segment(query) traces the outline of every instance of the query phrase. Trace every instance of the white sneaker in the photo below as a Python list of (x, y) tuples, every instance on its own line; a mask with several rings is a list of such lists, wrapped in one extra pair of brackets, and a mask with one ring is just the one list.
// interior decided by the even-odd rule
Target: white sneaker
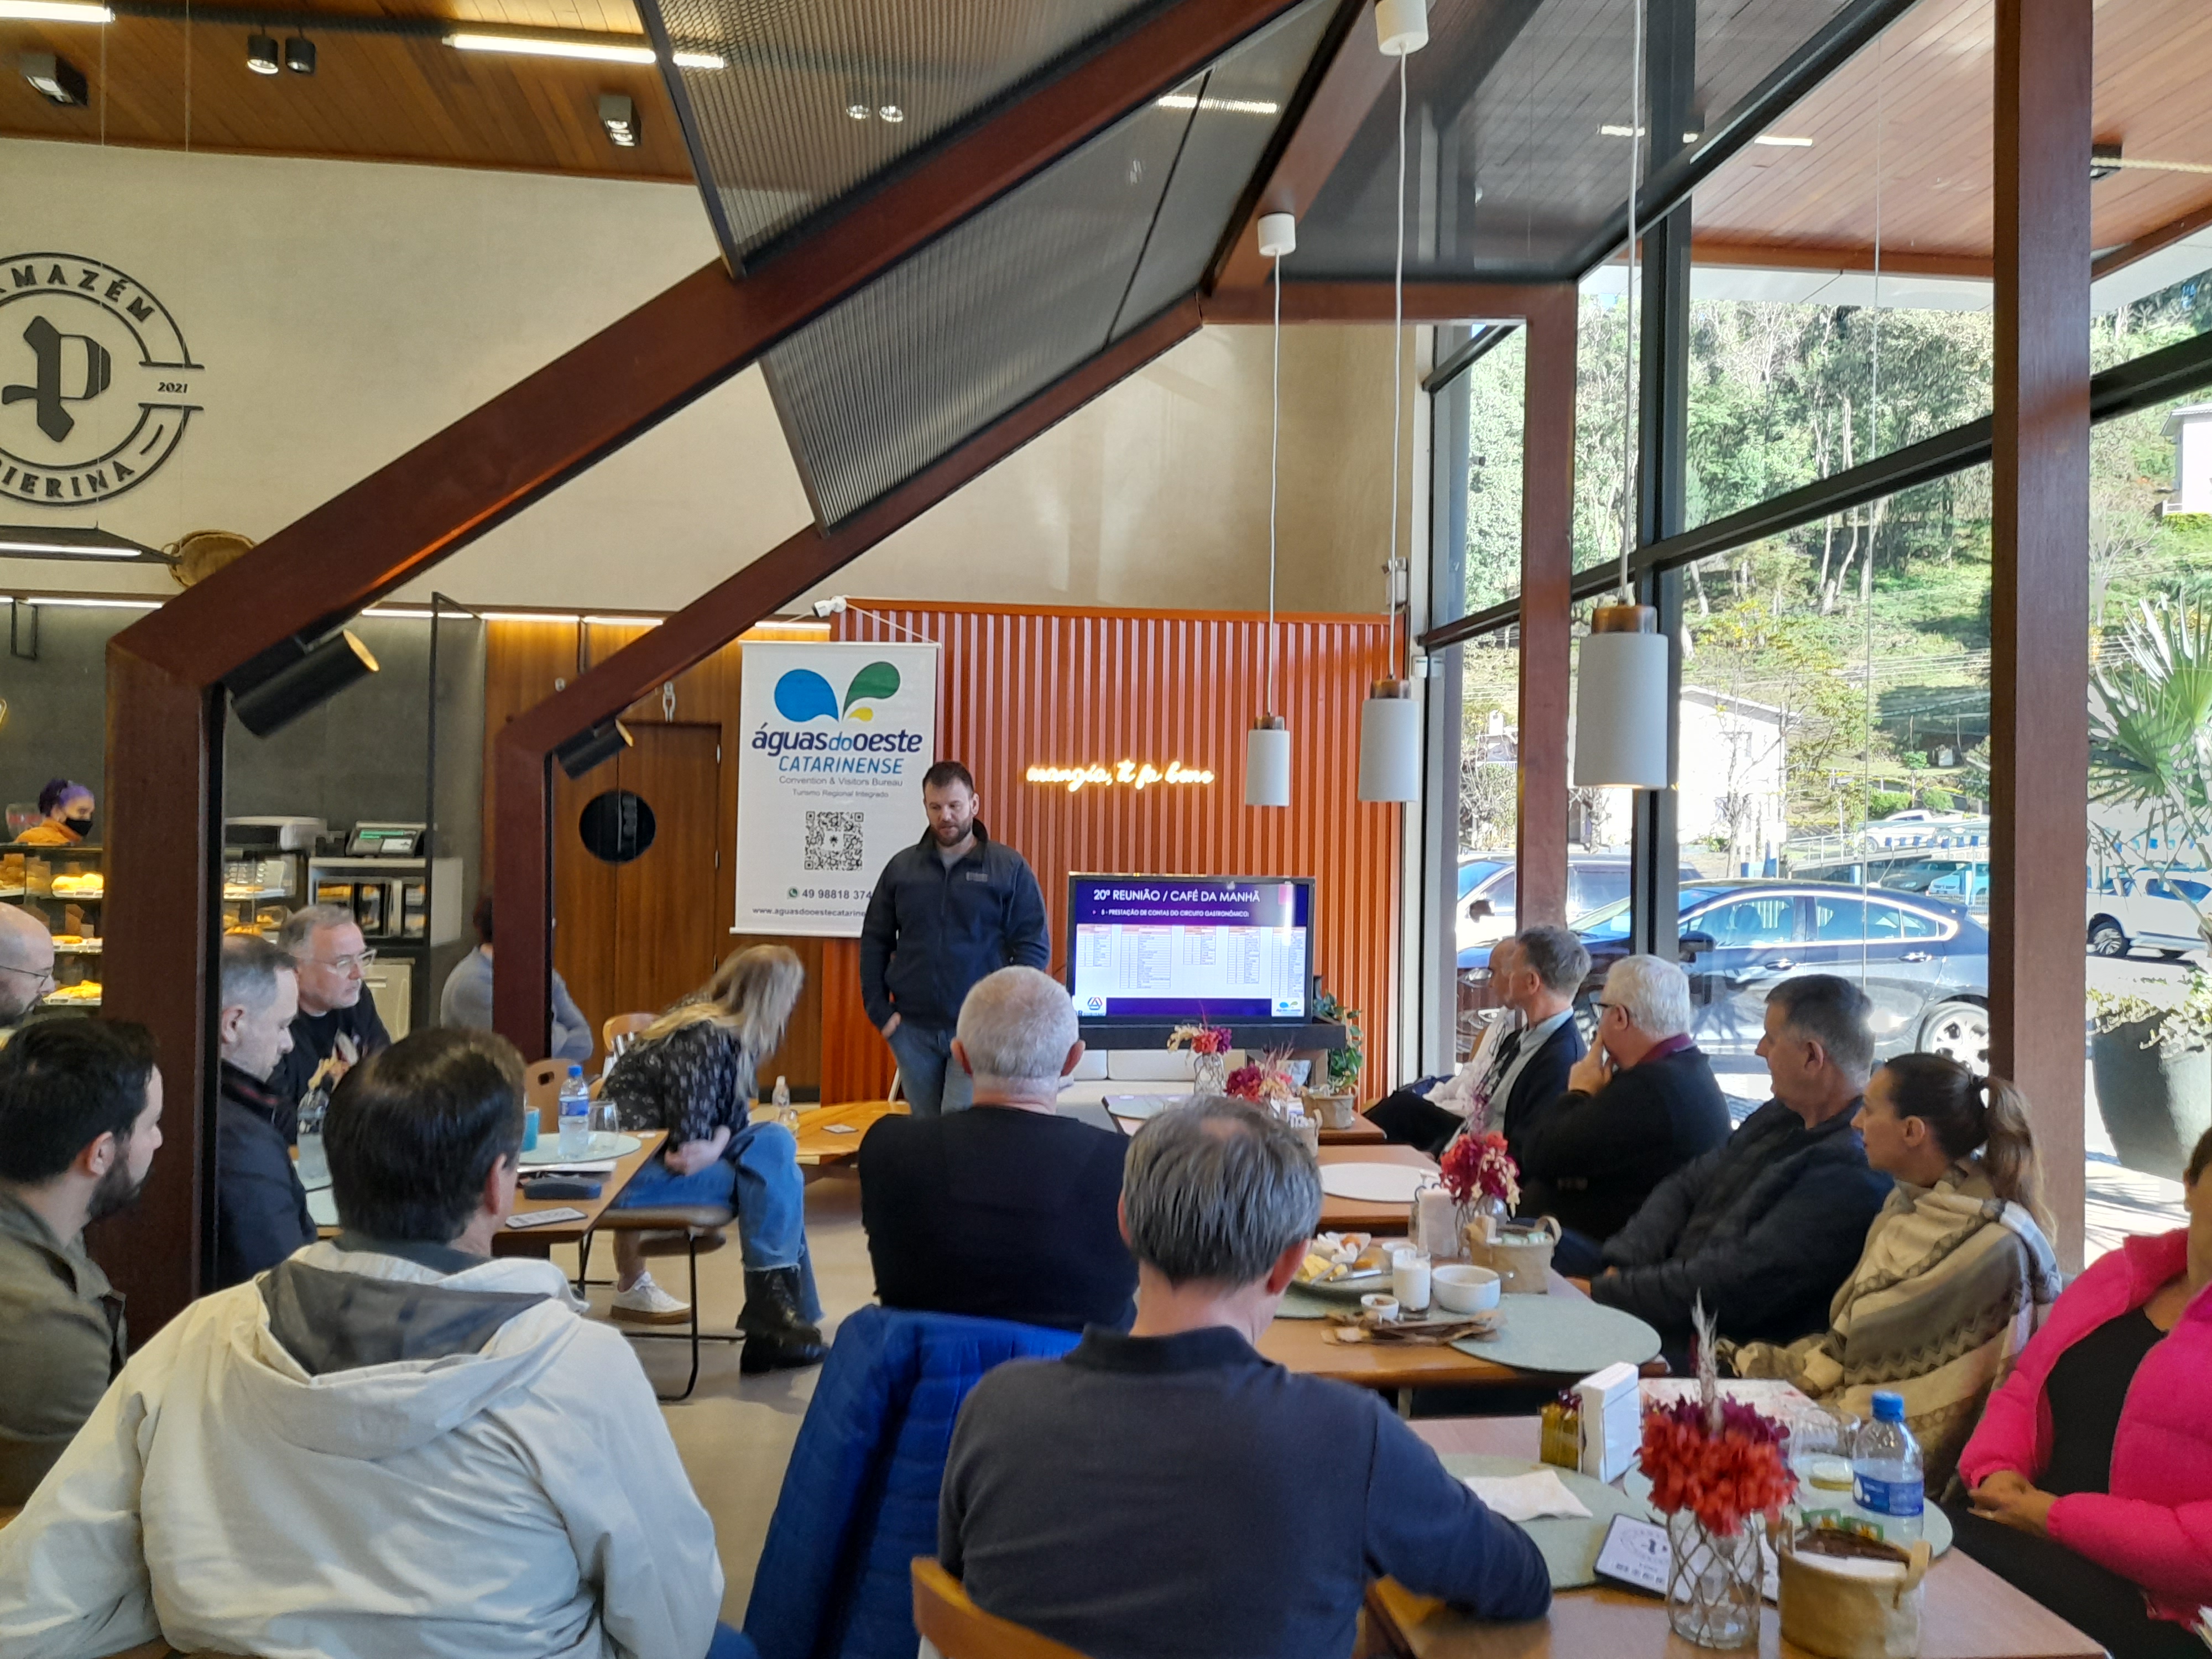
[(690, 1317), (690, 1304), (670, 1295), (655, 1283), (649, 1272), (645, 1272), (629, 1289), (617, 1291), (612, 1300), (611, 1316), (619, 1321), (658, 1324), (684, 1322)]

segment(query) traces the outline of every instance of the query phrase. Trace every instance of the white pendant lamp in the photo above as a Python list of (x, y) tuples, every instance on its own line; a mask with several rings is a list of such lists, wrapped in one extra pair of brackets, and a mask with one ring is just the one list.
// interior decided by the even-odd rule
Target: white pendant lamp
[[(1670, 765), (1669, 641), (1656, 631), (1656, 611), (1631, 600), (1630, 562), (1636, 538), (1632, 424), (1638, 241), (1637, 212), (1643, 144), (1632, 139), (1628, 198), (1627, 356), (1623, 410), (1623, 516), (1618, 603), (1594, 609), (1589, 635), (1583, 641), (1577, 678), (1572, 778), (1577, 787), (1623, 787), (1662, 790), (1673, 786)], [(1643, 133), (1644, 8), (1637, 7), (1631, 89), (1631, 133)]]
[[(1396, 659), (1401, 570), (1398, 546), (1403, 356), (1402, 317), (1407, 105), (1405, 57), (1427, 44), (1426, 0), (1379, 0), (1376, 19), (1381, 52), (1398, 59), (1399, 96), (1396, 243), (1394, 284), (1392, 441), (1389, 552), (1386, 567), (1386, 606), (1392, 656)], [(1410, 674), (1395, 674), (1375, 681), (1362, 710), (1358, 798), (1364, 802), (1410, 803), (1419, 799), (1422, 778), (1421, 705), (1413, 696)], [(1410, 667), (1410, 621), (1407, 615), (1407, 666)]]
[(1295, 217), (1290, 213), (1262, 214), (1258, 223), (1259, 252), (1274, 263), (1273, 382), (1269, 510), (1266, 709), (1248, 733), (1243, 800), (1248, 806), (1286, 807), (1290, 804), (1291, 738), (1285, 720), (1274, 711), (1276, 635), (1274, 617), (1277, 558), (1277, 520), (1280, 413), (1280, 260), (1296, 247)]

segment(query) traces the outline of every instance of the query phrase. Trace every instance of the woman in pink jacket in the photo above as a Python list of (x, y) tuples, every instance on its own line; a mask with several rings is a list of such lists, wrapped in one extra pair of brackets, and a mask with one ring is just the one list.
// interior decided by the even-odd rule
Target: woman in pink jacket
[(2212, 1602), (2212, 1132), (2199, 1139), (2185, 1171), (2188, 1229), (2129, 1241), (2094, 1264), (2063, 1296), (1989, 1407), (1960, 1458), (1958, 1473), (1971, 1492), (1972, 1512), (1952, 1512), (1961, 1549), (2106, 1646), (2116, 1659), (2205, 1659), (2206, 1645), (2190, 1630)]

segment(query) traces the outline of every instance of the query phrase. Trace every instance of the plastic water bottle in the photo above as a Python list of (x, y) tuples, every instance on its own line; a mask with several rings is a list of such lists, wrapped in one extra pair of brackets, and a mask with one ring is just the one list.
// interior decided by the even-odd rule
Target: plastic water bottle
[(1923, 1455), (1905, 1425), (1903, 1397), (1896, 1392), (1881, 1391), (1873, 1395), (1875, 1419), (1860, 1435), (1854, 1461), (1854, 1497), (1857, 1506), (1888, 1543), (1909, 1544), (1922, 1536), (1924, 1499)]
[(558, 1155), (564, 1159), (580, 1158), (588, 1154), (591, 1146), (589, 1115), (591, 1101), (580, 1064), (571, 1064), (558, 1092)]
[(775, 1109), (776, 1121), (796, 1137), (799, 1128), (799, 1115), (793, 1104), (786, 1078), (778, 1074), (774, 1087), (771, 1103)]

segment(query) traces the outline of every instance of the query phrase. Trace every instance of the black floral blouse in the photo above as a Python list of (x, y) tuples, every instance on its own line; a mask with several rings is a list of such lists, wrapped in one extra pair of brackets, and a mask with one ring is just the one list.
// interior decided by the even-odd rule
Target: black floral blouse
[(653, 1042), (635, 1043), (620, 1056), (608, 1076), (604, 1092), (615, 1100), (624, 1130), (667, 1130), (670, 1146), (709, 1139), (718, 1128), (727, 1127), (734, 1133), (745, 1127), (756, 1082), (754, 1063), (737, 1036), (711, 1021), (692, 1023)]

